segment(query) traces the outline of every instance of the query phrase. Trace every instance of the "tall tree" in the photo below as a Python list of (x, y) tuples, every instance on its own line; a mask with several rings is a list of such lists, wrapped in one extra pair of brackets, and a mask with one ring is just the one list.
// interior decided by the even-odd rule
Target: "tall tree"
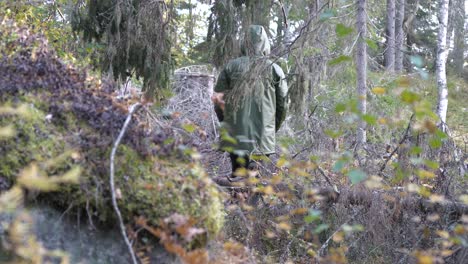
[(239, 32), (241, 13), (239, 9), (242, 4), (241, 2), (233, 0), (216, 0), (212, 8), (212, 14), (214, 17), (209, 25), (212, 29), (208, 29), (208, 35), (207, 39), (211, 39), (210, 33), (215, 35), (215, 49), (213, 57), (213, 62), (216, 67), (220, 67), (226, 63), (230, 59), (238, 55), (240, 50), (238, 43)]
[(172, 43), (170, 38), (171, 34), (173, 11), (173, 6), (168, 6), (162, 1), (140, 0), (108, 0), (104, 1), (90, 0), (85, 5), (77, 4), (72, 20), (74, 31), (83, 32), (84, 41), (97, 41), (107, 46), (102, 55), (102, 71), (111, 73), (115, 79), (124, 81), (134, 72), (137, 77), (143, 77), (144, 82), (143, 89), (147, 98), (153, 98), (160, 99), (163, 95), (163, 90), (169, 88), (172, 67), (171, 50)]
[(447, 45), (447, 35), (448, 13), (449, 0), (439, 0), (439, 14), (438, 18), (439, 22), (438, 38), (437, 45), (436, 73), (438, 90), (438, 100), (437, 113), (439, 117), (441, 122), (442, 129), (445, 129), (446, 118), (448, 105), (448, 94), (446, 74), (446, 64), (448, 52)]
[(454, 3), (455, 14), (454, 17), (454, 27), (456, 33), (454, 37), (454, 46), (453, 55), (455, 70), (458, 75), (462, 76), (463, 74), (464, 54), (465, 50), (465, 19), (466, 15), (465, 8), (465, 0), (455, 0)]
[(404, 17), (405, 13), (405, 9), (406, 1), (404, 0), (397, 0), (396, 8), (395, 31), (395, 71), (400, 73), (403, 69), (404, 51), (403, 52), (405, 35), (403, 28)]
[[(271, 28), (269, 27), (270, 21), (270, 11), (272, 7), (273, 1), (269, 0), (245, 0), (246, 8), (247, 13), (245, 17), (247, 20), (247, 26), (252, 24), (261, 25), (266, 29)], [(267, 30), (267, 34), (269, 31)]]
[(387, 0), (386, 17), (386, 39), (385, 62), (385, 66), (388, 71), (393, 72), (395, 64), (395, 0)]
[[(362, 114), (366, 114), (367, 108), (367, 97), (366, 99), (367, 92), (367, 88), (366, 84), (367, 78), (367, 49), (366, 38), (367, 32), (366, 5), (366, 0), (357, 0), (357, 28), (359, 36), (357, 47), (356, 61), (357, 81), (357, 86), (358, 104), (359, 110)], [(358, 125), (357, 136), (357, 144), (364, 144), (366, 141), (366, 124), (364, 120), (361, 120)]]

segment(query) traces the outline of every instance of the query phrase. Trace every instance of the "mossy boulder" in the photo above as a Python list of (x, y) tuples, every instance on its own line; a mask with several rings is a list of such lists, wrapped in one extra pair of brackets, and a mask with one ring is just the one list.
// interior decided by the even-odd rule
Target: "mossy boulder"
[[(0, 176), (14, 183), (20, 170), (32, 162), (38, 163), (48, 175), (58, 175), (77, 165), (83, 169), (79, 185), (64, 185), (57, 191), (38, 197), (64, 209), (69, 207), (80, 208), (103, 223), (114, 223), (114, 213), (110, 202), (109, 171), (111, 149), (128, 113), (127, 109), (131, 102), (118, 99), (113, 95), (114, 85), (110, 82), (104, 82), (88, 76), (87, 72), (65, 64), (48, 48), (47, 41), (42, 37), (29, 34), (27, 30), (20, 29), (7, 23), (2, 26), (3, 35), (0, 42), (6, 42), (5, 47), (14, 47), (14, 50), (4, 50), (0, 57), (0, 106), (23, 107), (22, 115), (0, 115), (0, 127), (13, 124), (17, 135), (0, 143)], [(164, 218), (176, 213), (191, 217), (197, 221), (197, 226), (206, 228), (209, 235), (215, 235), (222, 228), (224, 216), (222, 203), (217, 190), (203, 170), (197, 160), (183, 154), (180, 146), (195, 151), (189, 140), (174, 132), (174, 127), (155, 127), (146, 119), (149, 108), (145, 108), (136, 113), (118, 150), (115, 161), (115, 181), (119, 197), (118, 202), (126, 222), (131, 223), (135, 217), (142, 216), (156, 225)]]

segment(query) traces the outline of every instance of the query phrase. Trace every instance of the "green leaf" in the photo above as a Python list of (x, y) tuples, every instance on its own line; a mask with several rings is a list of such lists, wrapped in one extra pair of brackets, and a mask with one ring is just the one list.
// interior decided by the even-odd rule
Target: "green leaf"
[(376, 125), (377, 123), (377, 118), (375, 116), (367, 114), (363, 114), (365, 115), (362, 115), (362, 119), (367, 123), (371, 125)]
[(421, 56), (413, 55), (415, 56), (410, 56), (410, 62), (415, 66), (419, 68), (422, 68), (424, 65), (424, 61), (422, 57)]
[(182, 125), (182, 128), (189, 133), (193, 133), (196, 129), (195, 125), (191, 124), (186, 124)]
[(445, 134), (442, 130), (438, 129), (440, 130), (437, 130), (435, 134), (436, 134), (436, 136), (442, 140), (447, 139), (447, 137), (448, 137), (446, 133)]
[(429, 141), (429, 145), (433, 148), (440, 148), (442, 145), (442, 141), (441, 139), (437, 137), (434, 137)]
[(328, 229), (329, 227), (329, 225), (327, 224), (321, 224), (319, 225), (315, 228), (313, 232), (315, 233), (313, 234), (319, 234)]
[(346, 166), (347, 162), (344, 160), (338, 160), (334, 165), (332, 169), (335, 172), (339, 172)]
[(369, 48), (371, 48), (373, 50), (378, 50), (378, 46), (376, 42), (375, 41), (370, 39), (366, 39), (366, 42)]
[(356, 184), (366, 179), (367, 177), (366, 173), (363, 171), (359, 169), (352, 169), (348, 174), (349, 179), (350, 179), (353, 184)]
[(328, 64), (331, 66), (337, 65), (343, 63), (343, 62), (352, 61), (352, 58), (348, 56), (342, 55), (338, 57), (329, 61)]
[(344, 134), (340, 131), (338, 131), (327, 129), (326, 131), (325, 129), (325, 134), (331, 138), (334, 139), (339, 137), (343, 135)]
[(420, 100), (420, 96), (417, 94), (413, 92), (406, 90), (401, 93), (401, 99), (402, 101), (410, 104), (416, 102)]
[(429, 160), (424, 160), (424, 164), (429, 167), (429, 168), (434, 169), (434, 170), (439, 168), (439, 163), (435, 161)]
[(412, 147), (410, 150), (410, 154), (413, 155), (417, 155), (422, 153), (422, 148), (418, 146), (414, 146), (416, 147)]
[(320, 220), (322, 213), (320, 210), (310, 209), (308, 215), (304, 217), (304, 221), (309, 224), (315, 221)]
[(336, 25), (335, 31), (338, 37), (344, 37), (348, 35), (353, 32), (353, 28), (345, 26), (345, 25), (340, 23)]
[(338, 103), (335, 107), (335, 111), (336, 113), (340, 113), (345, 112), (346, 108), (346, 105), (342, 103)]

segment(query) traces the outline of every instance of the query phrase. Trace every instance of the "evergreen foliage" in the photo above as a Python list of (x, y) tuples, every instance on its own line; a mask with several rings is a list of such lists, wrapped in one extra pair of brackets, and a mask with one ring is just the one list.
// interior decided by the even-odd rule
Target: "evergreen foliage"
[(102, 54), (102, 71), (111, 73), (115, 79), (124, 82), (131, 76), (142, 77), (144, 81), (143, 88), (147, 99), (162, 99), (170, 84), (170, 78), (173, 68), (171, 53), (172, 43), (171, 39), (174, 11), (172, 6), (167, 4), (163, 1), (139, 0), (106, 0), (102, 1), (92, 0), (83, 5), (77, 4), (73, 14), (72, 24), (74, 31), (83, 32), (83, 39), (89, 42), (93, 41), (104, 42), (106, 47)]

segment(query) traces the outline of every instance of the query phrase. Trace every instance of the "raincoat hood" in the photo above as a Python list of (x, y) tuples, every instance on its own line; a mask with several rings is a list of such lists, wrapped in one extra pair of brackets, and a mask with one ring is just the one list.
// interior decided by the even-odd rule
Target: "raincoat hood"
[(268, 37), (265, 30), (263, 26), (257, 25), (251, 25), (248, 29), (246, 33), (242, 42), (241, 49), (242, 54), (246, 56), (265, 56), (270, 54), (270, 45)]

